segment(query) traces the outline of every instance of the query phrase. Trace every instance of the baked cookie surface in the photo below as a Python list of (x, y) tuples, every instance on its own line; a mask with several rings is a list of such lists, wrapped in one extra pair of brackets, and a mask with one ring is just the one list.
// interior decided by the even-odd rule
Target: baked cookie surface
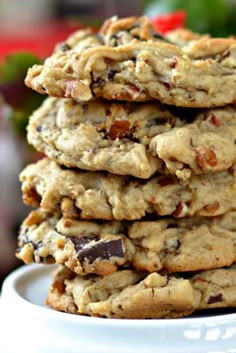
[(132, 18), (123, 19), (112, 18), (106, 22), (98, 34), (83, 30), (77, 32), (55, 51), (52, 56), (46, 59), (43, 65), (35, 65), (29, 69), (25, 81), (27, 86), (41, 93), (56, 97), (65, 97), (85, 101), (89, 100), (94, 96), (109, 99), (131, 101), (143, 101), (157, 99), (163, 103), (186, 107), (207, 107), (222, 106), (233, 103), (236, 98), (235, 86), (236, 82), (236, 62), (235, 58), (236, 40), (232, 38), (211, 38), (204, 36), (197, 39), (190, 40), (183, 46), (170, 43), (168, 39), (155, 34), (153, 28), (146, 18)]
[(158, 175), (146, 180), (136, 178), (128, 176), (118, 176), (107, 173), (89, 172), (67, 169), (48, 159), (44, 158), (36, 163), (29, 165), (21, 172), (20, 177), (24, 202), (28, 205), (38, 207), (40, 206), (50, 211), (59, 211), (66, 217), (78, 219), (126, 220), (138, 220), (147, 215), (160, 216), (171, 215), (176, 218), (199, 216), (211, 217), (223, 214), (236, 209), (235, 186), (236, 178), (234, 170), (225, 171), (213, 174), (204, 174), (191, 177), (188, 181), (183, 182), (173, 175)]
[(156, 102), (138, 103), (111, 102), (97, 99), (84, 103), (77, 103), (73, 100), (67, 99), (48, 98), (38, 110), (30, 117), (28, 127), (28, 140), (35, 148), (60, 164), (70, 167), (76, 167), (90, 171), (102, 170), (121, 175), (132, 175), (139, 178), (148, 178), (157, 172), (174, 174), (183, 179), (188, 179), (192, 174), (213, 173), (230, 168), (236, 160), (236, 110), (234, 106), (230, 106), (199, 111), (182, 109), (175, 109)]
[(128, 267), (143, 271), (153, 272), (165, 269), (172, 272), (181, 272), (212, 269), (232, 265), (236, 260), (236, 211), (220, 217), (210, 218), (195, 218), (178, 220), (167, 218), (155, 221), (112, 222), (79, 221), (52, 215), (40, 209), (31, 212), (27, 219), (23, 222), (18, 239), (18, 250), (15, 256), (27, 263), (57, 263), (65, 266), (72, 271), (82, 275), (91, 273), (106, 275), (114, 272), (119, 268)]
[(46, 303), (54, 309), (76, 314), (110, 318), (133, 319), (164, 318), (177, 318), (191, 315), (195, 311), (199, 309), (208, 309), (224, 307), (236, 307), (236, 301), (235, 295), (236, 285), (236, 268), (234, 267), (199, 272), (185, 278), (180, 276), (166, 275), (162, 275), (156, 272), (151, 274), (129, 270), (118, 271), (112, 274), (105, 276), (91, 276), (83, 277), (75, 274), (64, 268), (60, 269), (54, 275), (53, 281), (49, 291)]

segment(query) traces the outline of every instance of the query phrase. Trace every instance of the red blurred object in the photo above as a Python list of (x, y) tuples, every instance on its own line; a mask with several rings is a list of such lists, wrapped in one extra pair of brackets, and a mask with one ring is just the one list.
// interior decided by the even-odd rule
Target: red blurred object
[[(77, 30), (85, 27), (85, 25), (76, 20), (70, 20), (66, 21), (53, 21), (45, 23), (37, 23), (33, 25), (23, 26), (13, 25), (6, 28), (0, 24), (0, 59), (9, 54), (21, 51), (27, 51), (32, 53), (43, 59), (49, 56), (52, 52), (56, 44), (63, 41), (72, 33)], [(174, 29), (185, 26), (186, 15), (185, 11), (180, 10), (172, 13), (159, 15), (152, 19), (152, 23), (157, 31), (163, 34)], [(94, 28), (92, 29), (95, 31), (98, 29)]]
[(19, 25), (16, 30), (16, 28), (2, 28), (0, 24), (0, 59), (9, 54), (20, 51), (25, 51), (30, 52), (34, 54), (43, 59), (51, 54), (56, 44), (63, 41), (73, 32), (84, 27), (84, 25), (82, 25), (77, 21), (64, 21), (66, 22), (58, 21), (53, 22), (48, 23), (36, 24), (21, 28), (19, 30)]
[(175, 12), (159, 15), (155, 17), (151, 20), (157, 32), (159, 32), (162, 34), (168, 33), (167, 32), (178, 28), (185, 27), (186, 19), (186, 13), (184, 10), (180, 10)]

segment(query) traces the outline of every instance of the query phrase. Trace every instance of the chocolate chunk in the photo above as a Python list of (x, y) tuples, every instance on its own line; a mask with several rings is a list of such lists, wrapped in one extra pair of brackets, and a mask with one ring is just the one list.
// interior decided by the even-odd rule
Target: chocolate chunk
[(148, 128), (154, 126), (162, 125), (168, 123), (168, 119), (164, 118), (156, 117), (157, 118), (150, 119), (147, 121), (146, 126)]
[[(124, 255), (122, 244), (122, 240), (120, 239), (108, 241), (98, 241), (98, 238), (94, 238), (84, 237), (80, 238), (74, 237), (70, 237), (70, 238), (74, 245), (77, 253), (78, 258), (82, 264), (86, 259), (91, 263), (98, 259), (108, 260), (112, 257), (117, 257), (122, 258)], [(87, 244), (95, 240), (97, 242), (90, 245)]]
[(164, 86), (165, 86), (167, 90), (170, 90), (171, 89), (171, 85), (167, 82), (162, 82)]
[(117, 257), (121, 258), (124, 256), (121, 239), (117, 239), (119, 240), (115, 240), (103, 242), (99, 242), (91, 246), (92, 247), (85, 248), (78, 253), (78, 257), (82, 263), (83, 262), (84, 262), (86, 258), (89, 262), (89, 263), (93, 263), (96, 259), (108, 260), (112, 257)]
[(58, 47), (58, 50), (64, 52), (65, 52), (71, 49), (71, 47), (65, 42), (61, 43)]
[(108, 80), (111, 81), (112, 81), (114, 76), (117, 72), (116, 70), (110, 69), (108, 73)]
[(71, 240), (75, 247), (76, 252), (78, 252), (83, 249), (85, 245), (86, 245), (93, 240), (98, 241), (99, 238), (95, 237), (91, 238), (92, 237), (74, 237), (72, 236), (68, 238)]
[(103, 79), (100, 77), (95, 78), (92, 73), (92, 79), (94, 84), (96, 84), (96, 86), (100, 88), (103, 87), (104, 83), (105, 83)]
[(35, 259), (39, 259), (35, 261), (39, 263), (50, 264), (54, 264), (55, 262), (55, 260), (53, 256), (51, 255), (46, 256), (46, 258), (44, 255), (44, 257), (37, 254), (35, 255)]
[(39, 125), (36, 127), (36, 131), (40, 133), (42, 131), (42, 127), (43, 126)]
[(175, 183), (175, 182), (172, 176), (165, 176), (163, 177), (158, 180), (158, 184), (162, 187), (169, 185), (174, 185)]
[(84, 115), (86, 113), (87, 113), (89, 107), (87, 103), (86, 103), (82, 105)]
[(136, 57), (132, 57), (130, 60), (135, 63), (136, 63), (137, 59)]
[(207, 304), (213, 304), (218, 302), (222, 302), (224, 299), (223, 295), (224, 294), (220, 293), (215, 295), (210, 295), (208, 299)]

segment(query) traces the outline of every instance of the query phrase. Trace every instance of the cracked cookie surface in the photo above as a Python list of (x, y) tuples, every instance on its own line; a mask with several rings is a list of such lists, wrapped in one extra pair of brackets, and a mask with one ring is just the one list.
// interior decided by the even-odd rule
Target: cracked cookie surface
[(188, 179), (192, 174), (213, 173), (228, 169), (236, 162), (236, 109), (232, 106), (196, 111), (190, 110), (169, 108), (157, 102), (139, 103), (110, 102), (97, 99), (84, 103), (77, 103), (70, 99), (48, 98), (42, 105), (30, 118), (28, 126), (28, 140), (35, 148), (60, 164), (70, 167), (76, 167), (90, 171), (102, 170), (121, 175), (131, 175), (141, 178), (148, 178), (156, 172), (175, 174), (181, 179)]
[(90, 100), (94, 96), (109, 99), (132, 101), (142, 101), (156, 99), (163, 103), (187, 107), (207, 107), (222, 106), (233, 103), (236, 98), (235, 86), (236, 82), (236, 40), (232, 38), (212, 38), (205, 36), (188, 41), (184, 46), (171, 43), (166, 39), (155, 33), (147, 18), (108, 19), (98, 34), (83, 30), (75, 33), (49, 57), (45, 61), (43, 65), (35, 65), (29, 69), (25, 81), (27, 86), (41, 93), (56, 97), (65, 97), (85, 101)]

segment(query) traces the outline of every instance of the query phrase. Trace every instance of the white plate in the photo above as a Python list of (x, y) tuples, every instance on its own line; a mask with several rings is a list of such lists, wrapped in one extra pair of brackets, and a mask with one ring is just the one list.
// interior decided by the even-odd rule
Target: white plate
[(1, 328), (0, 353), (13, 353), (19, 351), (26, 353), (149, 353), (159, 352), (164, 353), (236, 353), (236, 314), (232, 313), (180, 319), (158, 320), (121, 320), (85, 317), (58, 312), (47, 307), (44, 303), (51, 280), (50, 276), (55, 267), (51, 265), (33, 265), (25, 265), (12, 272), (6, 279), (3, 285), (0, 303), (0, 322)]

